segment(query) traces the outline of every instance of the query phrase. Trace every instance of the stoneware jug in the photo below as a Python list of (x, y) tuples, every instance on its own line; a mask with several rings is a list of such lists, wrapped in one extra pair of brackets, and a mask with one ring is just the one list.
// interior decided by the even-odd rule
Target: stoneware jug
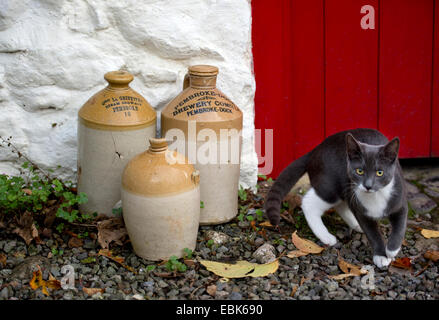
[(165, 139), (157, 139), (151, 138), (149, 149), (135, 157), (128, 163), (123, 173), (122, 182), (122, 204), (124, 221), (135, 253), (140, 257), (150, 260), (167, 260), (172, 256), (183, 257), (185, 247), (194, 251), (196, 243), (200, 213), (200, 199), (199, 174), (184, 156), (174, 151), (168, 150)]
[[(200, 173), (200, 184), (202, 205), (200, 219), (200, 224), (217, 224), (226, 222), (236, 217), (238, 204), (238, 190), (240, 170), (241, 138), (243, 115), (239, 108), (216, 87), (218, 68), (214, 66), (204, 65), (190, 66), (184, 82), (184, 90), (165, 107), (161, 115), (161, 125), (162, 137), (175, 142), (177, 150), (184, 150), (185, 154)], [(183, 144), (178, 142), (184, 140)]]
[(129, 87), (129, 83), (133, 80), (133, 76), (125, 71), (113, 71), (105, 74), (104, 78), (108, 82), (108, 86), (94, 95), (83, 105), (78, 114), (78, 192), (85, 192), (88, 197), (88, 202), (80, 206), (80, 211), (89, 214), (96, 213), (112, 216), (112, 209), (120, 199), (121, 174), (128, 161), (138, 154), (144, 151), (149, 145), (148, 138), (156, 136), (156, 112), (146, 100), (138, 93)]

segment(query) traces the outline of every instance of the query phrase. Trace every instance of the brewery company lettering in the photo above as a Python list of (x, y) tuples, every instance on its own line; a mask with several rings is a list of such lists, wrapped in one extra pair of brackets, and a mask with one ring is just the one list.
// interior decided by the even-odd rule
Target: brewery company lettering
[[(229, 100), (225, 95), (219, 94), (214, 91), (200, 91), (192, 94), (185, 98), (181, 101), (174, 107), (173, 116), (175, 116), (181, 113), (186, 112), (187, 116), (195, 116), (193, 115), (209, 112), (217, 112), (232, 113), (234, 110), (239, 110), (234, 103)], [(227, 101), (225, 102), (217, 100), (209, 100), (213, 97), (219, 97)], [(186, 104), (193, 100), (197, 101), (191, 104), (185, 105)]]
[(142, 105), (142, 101), (140, 98), (129, 96), (121, 96), (117, 97), (112, 97), (103, 101), (102, 104), (107, 110), (111, 110), (114, 112), (120, 112), (125, 111), (125, 115), (127, 116), (131, 116), (130, 112), (126, 112), (129, 111), (136, 111), (140, 110), (138, 108)]

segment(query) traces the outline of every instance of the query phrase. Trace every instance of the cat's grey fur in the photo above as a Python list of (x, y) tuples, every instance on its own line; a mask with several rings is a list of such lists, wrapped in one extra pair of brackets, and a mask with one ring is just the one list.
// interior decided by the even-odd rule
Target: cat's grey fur
[[(389, 142), (387, 138), (377, 130), (369, 129), (355, 129), (337, 133), (328, 137), (319, 145), (310, 152), (293, 162), (283, 170), (271, 188), (266, 198), (265, 205), (266, 213), (272, 225), (278, 225), (280, 220), (279, 212), (282, 200), (303, 174), (308, 173), (312, 187), (305, 196), (302, 203), (302, 207), (309, 226), (320, 240), (326, 244), (331, 245), (336, 244), (336, 238), (328, 232), (322, 222), (321, 217), (325, 210), (334, 207), (351, 228), (366, 234), (373, 251), (373, 261), (379, 267), (387, 266), (399, 251), (405, 234), (408, 208), (407, 204), (405, 184), (398, 158), (399, 139), (395, 138)], [(380, 231), (378, 220), (385, 217), (389, 218), (392, 229), (386, 245)], [(362, 169), (363, 174), (358, 174), (357, 169)]]

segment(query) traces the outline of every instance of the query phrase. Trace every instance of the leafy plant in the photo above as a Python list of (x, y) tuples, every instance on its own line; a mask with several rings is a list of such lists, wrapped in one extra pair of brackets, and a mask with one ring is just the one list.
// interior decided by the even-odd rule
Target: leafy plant
[[(56, 216), (70, 222), (89, 220), (93, 216), (86, 214), (80, 214), (77, 208), (79, 204), (87, 203), (88, 199), (85, 193), (75, 194), (72, 182), (65, 183), (58, 179), (50, 176), (49, 173), (40, 168), (22, 153), (11, 143), (11, 137), (5, 139), (0, 136), (0, 145), (9, 147), (12, 153), (16, 153), (19, 159), (25, 159), (21, 166), (20, 176), (9, 176), (5, 174), (0, 174), (0, 212), (7, 214), (19, 214), (28, 211), (35, 213), (40, 213), (44, 208), (48, 206), (49, 201), (54, 205), (58, 206)], [(59, 232), (65, 225), (61, 224), (56, 228)]]
[(237, 217), (238, 220), (242, 222), (244, 218), (245, 217), (248, 210), (248, 206), (246, 206), (240, 205), (239, 208), (239, 213)]
[(122, 207), (118, 208), (113, 208), (112, 210), (112, 214), (116, 216), (121, 216), (122, 214), (122, 209), (123, 211)]
[(204, 202), (202, 201), (200, 201), (200, 208), (204, 208)]
[(213, 239), (209, 239), (206, 244), (207, 247), (210, 248), (213, 246), (214, 242), (214, 240)]
[(193, 255), (193, 251), (191, 249), (185, 248), (183, 249), (184, 253), (184, 257), (182, 258), (187, 259), (191, 259)]
[(180, 262), (176, 256), (171, 256), (169, 260), (166, 262), (165, 266), (168, 271), (173, 271), (184, 272), (187, 270), (187, 266), (183, 263)]
[(149, 265), (146, 267), (146, 271), (148, 272), (152, 272), (151, 271), (155, 270), (156, 266), (157, 265)]
[(263, 214), (264, 214), (262, 210), (260, 209), (256, 209), (255, 214), (256, 218), (258, 221), (262, 221), (263, 219)]
[(238, 191), (238, 195), (240, 200), (242, 201), (246, 201), (247, 199), (247, 192), (242, 186), (241, 184), (240, 187)]
[(58, 256), (56, 255), (60, 256), (63, 255), (64, 252), (63, 249), (59, 249), (59, 251), (56, 247), (52, 247), (51, 250), (53, 256)]

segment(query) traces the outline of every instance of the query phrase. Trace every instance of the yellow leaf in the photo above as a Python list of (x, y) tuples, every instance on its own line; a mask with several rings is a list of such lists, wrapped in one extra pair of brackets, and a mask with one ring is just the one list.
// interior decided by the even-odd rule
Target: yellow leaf
[(292, 241), (295, 246), (301, 251), (308, 253), (311, 253), (316, 254), (320, 253), (325, 249), (312, 242), (312, 241), (300, 238), (297, 234), (296, 230), (292, 235)]
[(83, 287), (83, 292), (88, 295), (91, 296), (92, 296), (97, 293), (103, 293), (104, 291), (104, 289), (102, 288), (89, 288)]
[(134, 268), (133, 268), (129, 266), (124, 263), (124, 258), (122, 257), (117, 256), (113, 256), (112, 252), (110, 250), (106, 249), (101, 249), (98, 253), (98, 255), (104, 256), (118, 263), (125, 268), (135, 274), (137, 274), (137, 273)]
[(254, 264), (255, 266), (254, 270), (252, 273), (248, 274), (248, 276), (255, 277), (263, 277), (276, 272), (279, 266), (279, 263), (277, 259), (276, 260), (270, 263), (262, 264)]
[(295, 250), (290, 252), (287, 254), (287, 257), (292, 258), (296, 258), (302, 256), (309, 255), (307, 254), (309, 253), (305, 252), (299, 250)]
[(38, 270), (33, 272), (33, 277), (30, 282), (30, 287), (34, 290), (35, 290), (41, 287), (42, 292), (49, 297), (49, 293), (47, 289), (48, 288), (57, 290), (61, 288), (61, 286), (60, 281), (56, 280), (50, 273), (48, 281), (43, 280), (42, 277), (42, 273), (40, 268), (38, 265)]
[(222, 263), (213, 261), (201, 260), (200, 263), (208, 270), (222, 277), (227, 278), (240, 278), (249, 276), (252, 277), (262, 277), (272, 273), (276, 272), (279, 266), (278, 260), (266, 264), (262, 264), (250, 263), (246, 261), (238, 261), (234, 264)]
[(358, 276), (358, 275), (351, 273), (346, 273), (344, 274), (335, 275), (331, 276), (328, 276), (328, 278), (336, 280), (342, 280), (349, 277)]
[(261, 223), (259, 223), (259, 226), (266, 227), (273, 227), (271, 223), (269, 221), (265, 221)]
[(421, 233), (424, 237), (428, 239), (431, 238), (438, 238), (439, 236), (439, 231), (426, 229), (422, 229), (421, 232)]
[(338, 264), (341, 270), (346, 274), (353, 274), (357, 276), (359, 276), (363, 273), (361, 270), (361, 268), (355, 265), (349, 263), (345, 261), (339, 256), (339, 260)]

